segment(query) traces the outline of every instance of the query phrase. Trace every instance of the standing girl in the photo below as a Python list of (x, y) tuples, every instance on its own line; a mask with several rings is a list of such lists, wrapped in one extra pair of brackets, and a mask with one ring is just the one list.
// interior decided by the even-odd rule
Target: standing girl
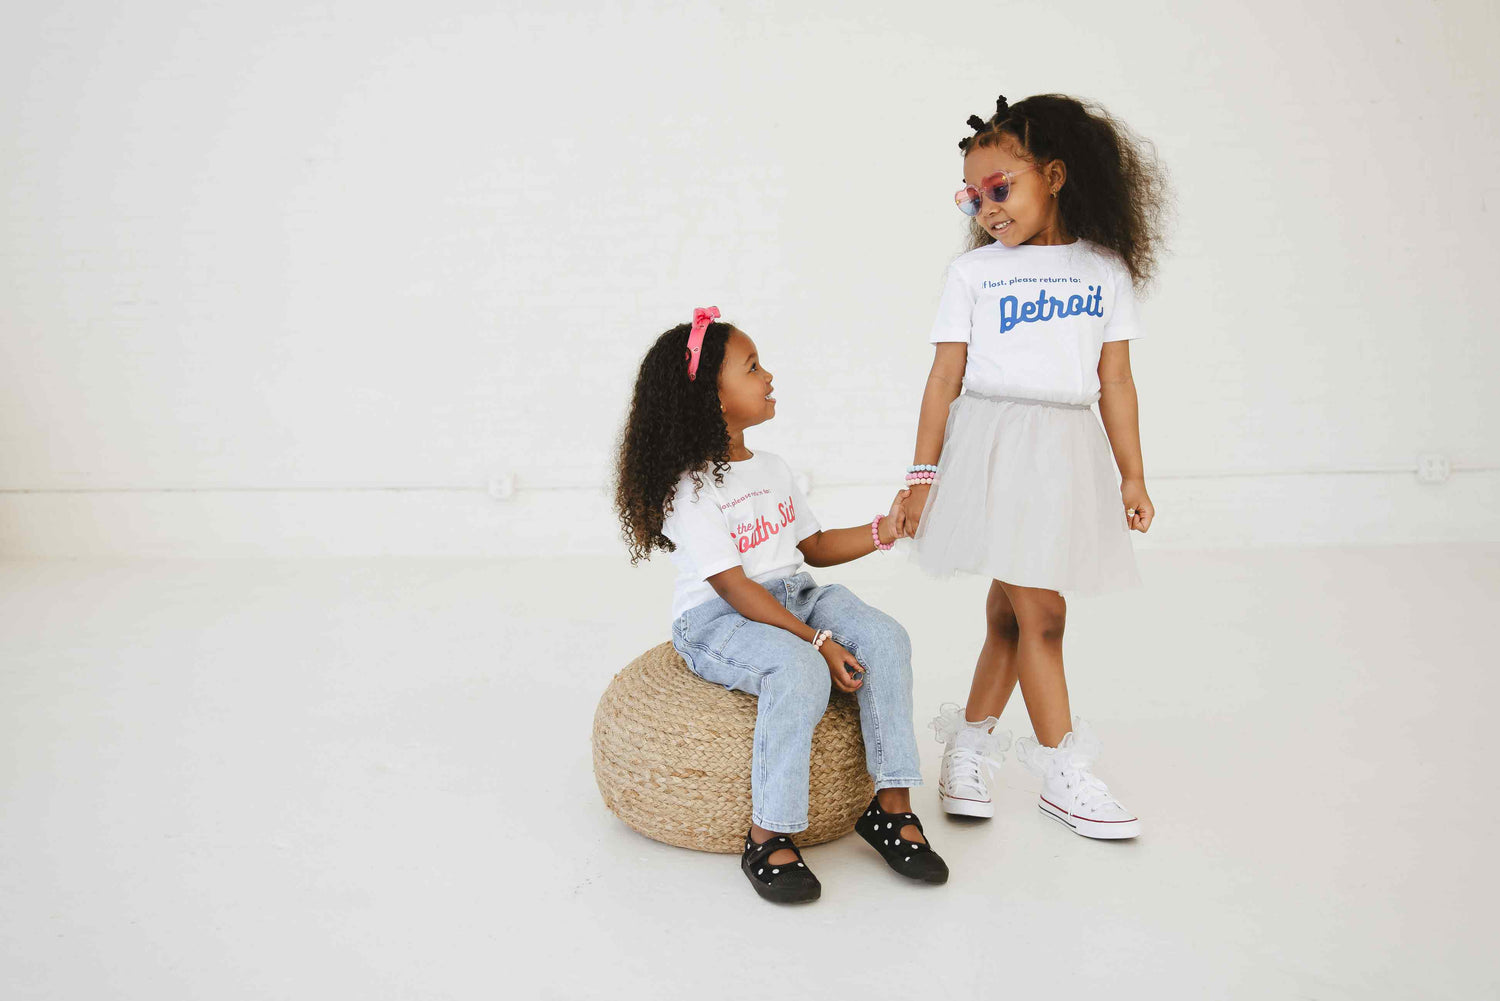
[(932, 724), (946, 744), (938, 791), (948, 813), (987, 817), (994, 815), (984, 765), (998, 765), (1008, 740), (995, 726), (1018, 680), (1036, 736), (1017, 743), (1018, 758), (1043, 777), (1039, 808), (1082, 836), (1125, 839), (1139, 834), (1141, 824), (1090, 771), (1100, 748), (1084, 722), (1071, 714), (1061, 655), (1067, 593), (1097, 593), (1140, 583), (1128, 531), (1147, 532), (1155, 513), (1144, 479), (1128, 341), (1141, 336), (1133, 296), (1154, 274), (1164, 196), (1163, 175), (1146, 146), (1104, 110), (1063, 95), (1038, 95), (1011, 106), (1000, 96), (993, 118), (969, 118), (974, 134), (960, 141), (965, 182), (955, 200), (970, 220), (970, 250), (950, 264), (930, 340), (937, 348), (921, 407), (906, 524), (920, 566), (931, 574), (976, 573), (992, 578), (986, 605), (986, 633), (965, 708), (947, 703)]
[(781, 903), (817, 899), (822, 888), (789, 835), (807, 828), (811, 742), (814, 728), (826, 710), (832, 688), (856, 694), (868, 769), (877, 791), (855, 828), (895, 872), (924, 883), (945, 883), (949, 869), (927, 842), (910, 803), (909, 788), (922, 784), (912, 722), (911, 644), (904, 627), (839, 584), (820, 586), (800, 566), (835, 566), (893, 546), (904, 522), (898, 493), (888, 516), (851, 528), (822, 529), (784, 460), (764, 449), (748, 450), (743, 433), (775, 416), (772, 378), (749, 337), (729, 324), (711, 322), (719, 311), (710, 307), (660, 336), (641, 362), (619, 455), (616, 503), (634, 563), (658, 549), (667, 551), (678, 568), (672, 611), (673, 645), (698, 677), (759, 697), (752, 755), (752, 811), (740, 867), (761, 897)]

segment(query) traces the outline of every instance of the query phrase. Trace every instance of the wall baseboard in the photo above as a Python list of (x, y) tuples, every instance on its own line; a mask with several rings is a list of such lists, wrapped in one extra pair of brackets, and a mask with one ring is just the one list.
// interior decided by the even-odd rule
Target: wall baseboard
[[(605, 490), (569, 489), (521, 491), (509, 500), (494, 500), (483, 490), (348, 490), (13, 492), (0, 494), (0, 558), (373, 556), (378, 555), (495, 557), (625, 553)], [(1500, 541), (1500, 470), (1461, 471), (1439, 486), (1422, 485), (1409, 473), (1344, 473), (1162, 478), (1149, 483), (1159, 514), (1150, 536), (1136, 537), (1139, 548), (1224, 548), (1290, 545), (1372, 545), (1429, 542)], [(894, 488), (867, 486), (817, 486), (808, 498), (825, 525), (859, 524), (887, 506)]]

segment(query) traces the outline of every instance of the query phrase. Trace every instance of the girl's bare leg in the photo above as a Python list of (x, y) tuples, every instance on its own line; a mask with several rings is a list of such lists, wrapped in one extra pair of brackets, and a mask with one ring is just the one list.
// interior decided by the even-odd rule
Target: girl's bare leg
[(1037, 740), (1045, 746), (1054, 747), (1072, 728), (1071, 713), (1063, 665), (1062, 644), (1066, 612), (1066, 600), (1056, 591), (1003, 584), (1003, 590), (1014, 611), (1019, 630), (1017, 668), (1017, 676)]
[(1001, 715), (1017, 682), (1020, 631), (1016, 614), (1000, 580), (992, 581), (986, 601), (986, 638), (978, 657), (964, 717), (970, 722), (980, 722), (988, 717)]

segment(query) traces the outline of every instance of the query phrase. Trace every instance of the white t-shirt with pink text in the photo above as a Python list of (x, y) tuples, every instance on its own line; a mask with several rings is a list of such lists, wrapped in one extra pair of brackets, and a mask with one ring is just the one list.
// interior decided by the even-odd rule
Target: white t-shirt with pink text
[(803, 562), (797, 544), (821, 529), (786, 462), (779, 456), (759, 448), (746, 460), (731, 462), (721, 485), (715, 483), (711, 471), (699, 473), (703, 485), (696, 490), (691, 474), (683, 473), (673, 493), (672, 509), (663, 522), (663, 533), (677, 548), (669, 555), (679, 570), (674, 589), (672, 616), (674, 620), (689, 609), (718, 596), (706, 578), (740, 565), (747, 577), (759, 583), (798, 573)]

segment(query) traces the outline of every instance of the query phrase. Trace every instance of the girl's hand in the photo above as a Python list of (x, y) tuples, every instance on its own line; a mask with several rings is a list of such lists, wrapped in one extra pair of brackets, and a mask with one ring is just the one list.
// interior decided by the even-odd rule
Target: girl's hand
[(919, 484), (908, 488), (904, 491), (905, 499), (902, 503), (904, 518), (905, 537), (910, 538), (915, 536), (930, 488), (929, 484)]
[(1121, 487), (1122, 498), (1126, 511), (1129, 528), (1143, 533), (1147, 532), (1154, 517), (1154, 507), (1147, 493), (1143, 480), (1124, 480)]
[[(846, 693), (854, 693), (862, 684), (862, 676), (864, 669), (849, 651), (833, 640), (831, 636), (824, 641), (819, 649), (828, 665), (833, 685), (838, 689)], [(851, 671), (860, 673), (861, 677), (857, 678), (851, 675)]]
[(899, 491), (895, 496), (887, 516), (880, 521), (878, 528), (879, 537), (882, 544), (893, 544), (897, 539), (905, 537), (906, 519), (903, 503), (910, 493), (910, 488)]

